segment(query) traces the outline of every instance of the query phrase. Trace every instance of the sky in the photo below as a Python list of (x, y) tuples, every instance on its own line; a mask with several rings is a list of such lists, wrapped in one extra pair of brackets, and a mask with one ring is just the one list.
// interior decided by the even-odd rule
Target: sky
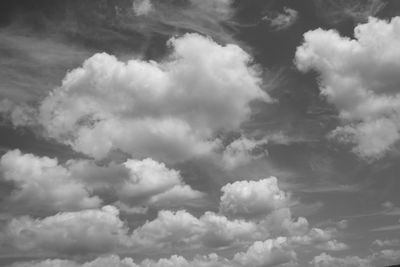
[(0, 265), (12, 267), (268, 267), (360, 267), (387, 266), (400, 263), (400, 182), (398, 178), (400, 151), (400, 2), (395, 0), (15, 0), (4, 0), (0, 13)]

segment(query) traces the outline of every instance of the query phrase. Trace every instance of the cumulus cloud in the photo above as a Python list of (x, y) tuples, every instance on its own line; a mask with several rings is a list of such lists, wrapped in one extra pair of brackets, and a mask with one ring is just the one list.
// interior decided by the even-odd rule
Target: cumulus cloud
[(116, 255), (113, 255), (100, 257), (92, 261), (81, 264), (70, 260), (61, 260), (57, 259), (34, 262), (27, 262), (15, 263), (9, 267), (25, 267), (29, 266), (38, 267), (56, 266), (65, 267), (148, 267), (233, 267), (249, 267), (247, 266), (261, 267), (284, 266), (280, 264), (292, 262), (296, 260), (296, 254), (288, 246), (286, 238), (280, 237), (275, 239), (269, 239), (263, 242), (257, 242), (250, 246), (246, 251), (235, 254), (232, 259), (223, 258), (215, 254), (211, 254), (204, 256), (197, 255), (194, 259), (188, 260), (182, 256), (174, 255), (168, 258), (164, 258), (157, 260), (146, 259), (139, 263), (135, 263), (132, 258), (122, 258)]
[(201, 206), (206, 204), (205, 198), (205, 194), (192, 188), (184, 183), (183, 179), (179, 171), (173, 169), (169, 169), (165, 164), (147, 158), (142, 160), (129, 159), (122, 164), (109, 163), (108, 165), (99, 166), (95, 162), (88, 160), (75, 160), (67, 162), (67, 166), (75, 178), (84, 184), (94, 192), (100, 195), (105, 194), (111, 195), (118, 199), (116, 205), (126, 211), (131, 212), (135, 210), (141, 213), (145, 211), (147, 207), (164, 208), (177, 208)]
[(326, 97), (328, 101), (336, 106), (343, 123), (331, 133), (331, 137), (341, 142), (354, 145), (353, 152), (365, 158), (380, 158), (395, 146), (400, 137), (399, 132), (400, 124), (399, 117), (400, 105), (398, 89), (400, 68), (400, 49), (399, 51), (400, 40), (397, 33), (400, 28), (400, 17), (396, 17), (389, 21), (370, 18), (368, 22), (357, 26), (354, 31), (355, 35), (354, 39), (340, 36), (336, 31), (318, 29), (304, 33), (304, 42), (296, 51), (296, 66), (302, 71), (316, 70), (320, 75), (320, 83), (321, 94)]
[(258, 241), (253, 244), (246, 252), (239, 253), (234, 256), (234, 261), (240, 263), (240, 266), (252, 266), (257, 267), (270, 266), (274, 266), (296, 260), (296, 254), (290, 247), (287, 242), (287, 238), (283, 237), (279, 237), (276, 239), (269, 239), (263, 242)]
[[(309, 228), (309, 222), (304, 218), (293, 218), (289, 207), (290, 203), (288, 194), (280, 190), (275, 177), (256, 181), (236, 182), (228, 185), (222, 189), (223, 193), (219, 212), (207, 211), (198, 217), (184, 210), (161, 210), (154, 219), (147, 221), (133, 229), (129, 229), (127, 223), (121, 220), (119, 210), (113, 206), (106, 206), (100, 209), (93, 209), (71, 212), (65, 212), (39, 219), (26, 216), (17, 217), (7, 223), (1, 235), (2, 243), (21, 251), (34, 253), (51, 252), (62, 255), (69, 254), (104, 253), (117, 253), (129, 251), (133, 253), (161, 255), (186, 252), (191, 253), (199, 251), (213, 251), (221, 249), (233, 251), (232, 258), (222, 258), (216, 255), (198, 256), (190, 261), (178, 256), (156, 261), (146, 260), (139, 264), (127, 259), (122, 260), (117, 257), (107, 258), (100, 258), (95, 261), (100, 267), (104, 260), (111, 266), (124, 266), (128, 263), (134, 266), (233, 266), (237, 267), (252, 266), (274, 266), (281, 264), (296, 265), (296, 249), (305, 247), (322, 250), (342, 250), (347, 246), (335, 239), (336, 229)], [(179, 186), (179, 173), (168, 169), (162, 164), (147, 159), (142, 161), (129, 161), (127, 165), (138, 184), (138, 188), (126, 186), (127, 192), (141, 196), (150, 192), (168, 192), (167, 188)], [(55, 260), (42, 261), (44, 266), (48, 264), (58, 264), (68, 266), (82, 266), (74, 262)], [(156, 177), (142, 182), (137, 181), (148, 176)], [(156, 181), (162, 180), (159, 186)], [(94, 263), (88, 262), (86, 266)]]
[(118, 247), (128, 245), (128, 229), (124, 223), (119, 217), (119, 210), (112, 206), (106, 206), (100, 209), (87, 210), (74, 212), (67, 212), (61, 213), (41, 219), (34, 219), (28, 216), (23, 216), (12, 220), (6, 227), (4, 234), (6, 242), (16, 248), (22, 251), (42, 251), (51, 251), (64, 254), (81, 254), (93, 252), (108, 252), (112, 251)]
[(277, 179), (273, 177), (268, 178), (257, 181), (239, 181), (223, 186), (221, 190), (223, 193), (220, 204), (220, 210), (222, 213), (236, 217), (251, 217), (264, 216), (277, 209), (288, 206), (288, 196), (286, 193), (279, 189)]
[[(267, 185), (277, 190), (278, 195), (267, 194), (265, 179), (258, 182), (250, 183), (252, 187), (261, 189), (257, 191), (252, 191), (240, 182), (233, 183), (235, 187), (243, 189), (247, 194), (242, 197), (236, 198), (229, 197), (225, 194), (234, 194), (234, 190), (228, 186), (221, 198), (220, 213), (208, 211), (201, 216), (196, 217), (184, 210), (179, 210), (175, 212), (164, 210), (159, 212), (157, 217), (134, 230), (132, 236), (136, 246), (147, 249), (156, 247), (160, 251), (174, 252), (177, 250), (207, 247), (211, 249), (227, 247), (245, 247), (255, 242), (282, 236), (287, 237), (287, 242), (292, 247), (307, 246), (323, 250), (329, 250), (334, 251), (347, 249), (347, 245), (335, 239), (336, 228), (325, 229), (315, 228), (309, 229), (309, 222), (303, 217), (294, 219), (288, 206), (289, 200), (284, 198), (285, 194), (277, 188), (275, 178), (269, 178), (271, 183)], [(258, 195), (258, 191), (264, 193)]]
[(270, 97), (260, 88), (261, 80), (257, 71), (251, 64), (251, 57), (239, 47), (235, 45), (222, 46), (205, 37), (195, 34), (187, 34), (179, 38), (173, 38), (168, 43), (173, 51), (169, 58), (159, 63), (132, 59), (125, 63), (105, 53), (97, 54), (85, 61), (82, 67), (71, 71), (64, 79), (62, 85), (47, 96), (40, 105), (39, 120), (48, 136), (70, 146), (75, 150), (99, 159), (106, 157), (110, 151), (120, 150), (136, 158), (151, 157), (162, 162), (176, 162), (206, 154), (217, 148), (220, 142), (216, 136), (217, 132), (236, 130), (250, 115), (250, 102), (255, 100), (270, 101)]
[(7, 182), (11, 182), (15, 187), (4, 200), (4, 206), (11, 212), (29, 214), (36, 214), (63, 211), (72, 211), (99, 207), (102, 201), (96, 196), (92, 196), (83, 183), (73, 179), (69, 170), (60, 165), (57, 160), (46, 157), (38, 157), (32, 154), (23, 154), (18, 150), (9, 151), (0, 158), (0, 167), (1, 179)]
[(17, 150), (13, 150), (3, 155), (0, 160), (1, 181), (12, 183), (14, 189), (4, 197), (4, 211), (20, 214), (43, 215), (63, 211), (76, 211), (99, 207), (102, 201), (100, 197), (104, 196), (108, 199), (116, 199), (117, 205), (126, 211), (140, 208), (144, 212), (147, 207), (161, 208), (173, 208), (198, 207), (206, 205), (205, 194), (192, 188), (184, 183), (183, 179), (178, 171), (167, 168), (165, 164), (157, 162), (148, 158), (141, 161), (130, 159), (122, 164), (111, 163), (100, 166), (90, 160), (71, 160), (62, 165), (55, 159), (44, 157), (39, 157), (32, 154), (24, 154)]

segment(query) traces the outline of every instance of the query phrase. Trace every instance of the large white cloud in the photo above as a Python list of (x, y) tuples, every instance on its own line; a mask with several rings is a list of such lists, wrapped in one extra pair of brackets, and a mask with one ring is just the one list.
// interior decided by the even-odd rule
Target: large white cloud
[(23, 154), (18, 150), (9, 151), (1, 157), (0, 164), (1, 180), (13, 183), (15, 187), (4, 199), (4, 206), (8, 209), (8, 212), (31, 214), (65, 211), (71, 211), (98, 207), (102, 202), (97, 196), (90, 196), (89, 192), (83, 183), (76, 180), (72, 179), (70, 171), (59, 164), (57, 160), (46, 157), (38, 157), (32, 154)]
[(223, 193), (220, 204), (220, 211), (225, 214), (234, 216), (245, 217), (255, 217), (264, 216), (275, 210), (288, 206), (289, 202), (289, 198), (286, 193), (279, 189), (277, 179), (273, 177), (268, 178), (257, 181), (239, 181), (223, 186), (221, 190)]
[(106, 206), (101, 209), (86, 210), (82, 211), (61, 213), (41, 219), (36, 219), (26, 216), (13, 219), (6, 227), (4, 233), (5, 241), (9, 244), (22, 251), (50, 251), (59, 253), (76, 254), (83, 254), (93, 252), (110, 252), (117, 248), (129, 245), (128, 229), (124, 222), (119, 219), (119, 210), (112, 206)]
[(399, 130), (400, 126), (399, 116), (400, 112), (400, 96), (399, 92), (400, 76), (400, 39), (398, 33), (400, 29), (400, 17), (396, 17), (389, 21), (372, 18), (366, 23), (357, 26), (354, 31), (354, 39), (340, 36), (336, 31), (318, 29), (304, 33), (304, 43), (296, 50), (296, 66), (302, 71), (316, 70), (320, 74), (321, 94), (325, 96), (329, 102), (335, 105), (344, 124), (333, 131), (332, 136), (343, 142), (355, 145), (353, 151), (363, 157), (372, 158), (380, 157), (396, 144), (400, 138)]
[(254, 100), (270, 101), (269, 97), (260, 87), (261, 81), (258, 71), (251, 65), (251, 57), (237, 45), (222, 46), (205, 37), (195, 34), (187, 34), (179, 38), (173, 38), (168, 43), (172, 49), (172, 54), (161, 62), (134, 60), (123, 62), (112, 56), (105, 53), (97, 54), (85, 61), (82, 67), (71, 71), (64, 79), (61, 86), (57, 88), (44, 99), (40, 107), (39, 121), (43, 126), (49, 136), (72, 147), (76, 150), (97, 158), (104, 158), (111, 150), (120, 150), (136, 158), (150, 157), (165, 162), (174, 162), (183, 160), (210, 152), (218, 146), (219, 142), (215, 134), (221, 131), (237, 130), (240, 125), (250, 114), (249, 103)]

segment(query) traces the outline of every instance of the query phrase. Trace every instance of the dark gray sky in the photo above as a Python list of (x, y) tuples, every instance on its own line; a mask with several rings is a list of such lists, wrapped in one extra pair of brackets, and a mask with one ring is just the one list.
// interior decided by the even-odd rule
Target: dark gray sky
[(400, 117), (400, 2), (393, 0), (249, 0), (245, 1), (223, 0), (15, 0), (2, 2), (0, 9), (0, 150), (0, 265), (21, 266), (125, 266), (155, 267), (162, 266), (287, 266), (382, 266), (400, 263), (400, 206), (398, 173)]

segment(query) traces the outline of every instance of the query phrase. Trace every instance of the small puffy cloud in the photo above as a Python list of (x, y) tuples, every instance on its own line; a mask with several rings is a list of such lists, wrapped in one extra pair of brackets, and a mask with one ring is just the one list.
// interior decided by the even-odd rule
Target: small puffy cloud
[[(261, 147), (264, 146), (268, 143), (267, 138), (256, 140), (251, 139), (244, 137), (240, 137), (229, 144), (225, 148), (222, 154), (222, 160), (224, 167), (228, 169), (232, 169), (242, 165), (244, 165), (259, 157), (263, 156), (264, 149)], [(254, 151), (261, 148), (262, 151), (258, 151)]]
[(153, 9), (153, 6), (151, 0), (135, 0), (132, 5), (135, 15), (140, 16), (144, 15), (148, 15)]
[(299, 70), (303, 71), (316, 70), (320, 75), (320, 84), (321, 94), (326, 97), (328, 101), (336, 106), (343, 124), (334, 130), (330, 136), (341, 142), (353, 145), (353, 151), (360, 156), (366, 158), (377, 158), (381, 157), (394, 147), (400, 138), (399, 132), (400, 126), (400, 95), (397, 88), (400, 81), (400, 49), (400, 39), (397, 34), (400, 28), (400, 17), (396, 17), (389, 21), (370, 18), (368, 22), (357, 26), (354, 31), (354, 39), (340, 36), (336, 31), (318, 29), (304, 33), (304, 42), (296, 51), (296, 64)]
[(150, 196), (159, 194), (169, 190), (176, 186), (181, 184), (181, 178), (178, 171), (169, 169), (162, 163), (157, 162), (148, 158), (141, 161), (131, 159), (125, 162), (124, 165), (129, 171), (129, 179), (122, 183), (117, 193), (122, 199), (127, 199), (127, 203), (131, 199), (135, 200)]
[(236, 217), (243, 217), (247, 218), (264, 216), (280, 208), (287, 207), (288, 205), (289, 198), (287, 194), (279, 189), (277, 179), (273, 177), (268, 178), (257, 181), (239, 181), (223, 186), (221, 190), (223, 193), (220, 204), (220, 211), (224, 214)]
[(38, 251), (42, 250), (47, 251), (51, 251), (63, 254), (81, 254), (93, 252), (109, 252), (119, 247), (129, 245), (129, 240), (127, 235), (128, 229), (119, 217), (119, 210), (112, 206), (106, 206), (100, 209), (87, 210), (74, 212), (67, 212), (61, 213), (41, 219), (36, 219), (26, 216), (13, 219), (7, 225), (4, 232), (6, 242), (16, 248), (22, 251)]
[(1, 180), (12, 183), (16, 186), (5, 198), (5, 206), (11, 209), (9, 212), (34, 214), (41, 213), (48, 213), (62, 211), (72, 211), (99, 207), (102, 201), (97, 196), (91, 196), (84, 184), (77, 180), (73, 179), (70, 171), (66, 168), (60, 165), (56, 159), (45, 157), (38, 157), (32, 154), (23, 154), (18, 150), (9, 151), (1, 157), (0, 164)]
[(275, 31), (284, 30), (292, 26), (298, 19), (298, 11), (295, 10), (290, 8), (285, 7), (282, 13), (280, 13), (273, 15), (267, 15), (262, 18), (262, 20), (268, 22), (269, 26)]
[(251, 64), (251, 57), (237, 45), (220, 45), (205, 37), (195, 34), (187, 34), (179, 38), (173, 38), (168, 43), (173, 53), (163, 62), (145, 61), (133, 59), (125, 62), (105, 53), (97, 54), (85, 61), (82, 67), (74, 70), (67, 74), (61, 85), (48, 95), (40, 105), (39, 120), (48, 136), (70, 146), (74, 149), (98, 159), (105, 158), (110, 151), (118, 150), (137, 158), (149, 157), (167, 163), (183, 161), (187, 159), (209, 153), (219, 146), (221, 141), (215, 135), (222, 131), (237, 130), (250, 114), (250, 102), (255, 100), (270, 101), (270, 97), (260, 88), (261, 82), (258, 71)]
[(4, 117), (12, 122), (14, 126), (35, 126), (36, 122), (37, 112), (34, 108), (26, 104), (22, 104), (18, 105), (8, 99), (4, 99), (0, 101), (0, 113), (1, 117)]
[(200, 207), (205, 205), (208, 203), (205, 199), (206, 194), (202, 192), (193, 189), (187, 185), (179, 184), (181, 185), (176, 185), (170, 189), (166, 191), (159, 194), (153, 196), (149, 199), (147, 203), (151, 206), (161, 209), (170, 208), (193, 207)]
[(257, 267), (274, 266), (296, 260), (296, 254), (289, 246), (287, 238), (283, 237), (279, 237), (275, 239), (269, 239), (263, 242), (259, 241), (250, 246), (246, 252), (237, 253), (234, 257), (233, 261), (239, 263), (239, 266), (252, 266)]

